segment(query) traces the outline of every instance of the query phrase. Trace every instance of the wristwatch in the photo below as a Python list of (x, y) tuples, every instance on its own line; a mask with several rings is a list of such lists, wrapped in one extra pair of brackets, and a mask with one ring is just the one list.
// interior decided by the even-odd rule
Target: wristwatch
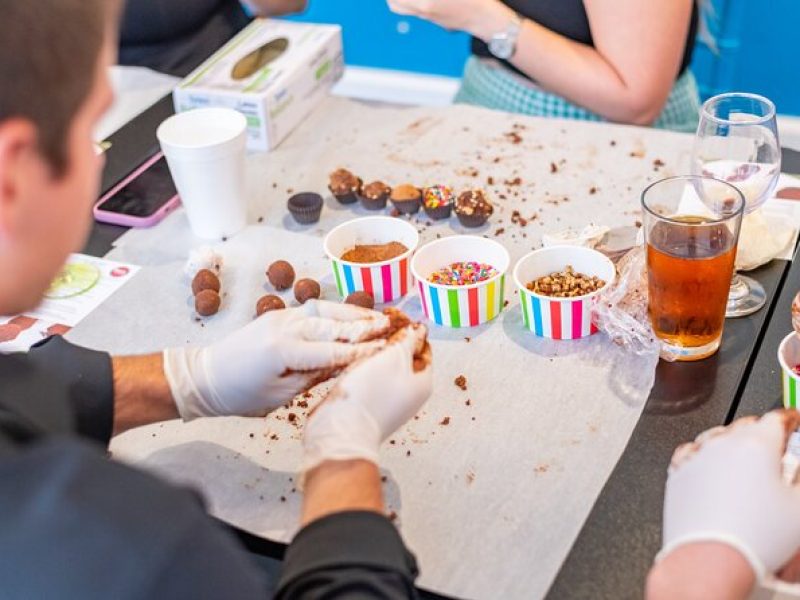
[(517, 41), (523, 20), (519, 15), (515, 15), (505, 30), (492, 36), (488, 44), (488, 48), (492, 55), (501, 60), (507, 60), (513, 57), (516, 51)]

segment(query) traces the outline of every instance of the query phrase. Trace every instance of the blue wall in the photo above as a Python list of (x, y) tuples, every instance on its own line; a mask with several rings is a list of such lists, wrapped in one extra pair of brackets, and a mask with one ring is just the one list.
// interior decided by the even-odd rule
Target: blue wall
[[(700, 42), (696, 47), (693, 66), (703, 97), (722, 91), (739, 90), (761, 93), (773, 99), (782, 114), (800, 114), (800, 62), (795, 30), (800, 22), (800, 2), (796, 0), (714, 0), (716, 17), (709, 23), (720, 53), (716, 55)], [(314, 22), (340, 23), (344, 30), (346, 63), (354, 65), (403, 70), (458, 77), (468, 52), (468, 39), (466, 35), (447, 31), (420, 20), (391, 14), (384, 0), (309, 0), (309, 10), (298, 19)]]

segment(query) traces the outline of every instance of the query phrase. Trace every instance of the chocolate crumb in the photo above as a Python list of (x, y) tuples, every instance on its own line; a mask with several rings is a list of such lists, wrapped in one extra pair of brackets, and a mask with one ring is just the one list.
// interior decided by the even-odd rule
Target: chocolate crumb
[(390, 521), (394, 521), (396, 520), (398, 516), (396, 512), (394, 511), (390, 511), (390, 514), (389, 512), (388, 517)]
[(381, 482), (386, 483), (387, 481), (387, 476), (383, 475), (385, 476), (381, 476)]
[(255, 436), (255, 434), (254, 433), (250, 433), (249, 436), (252, 440)]
[(388, 442), (392, 445), (395, 445), (396, 443), (397, 442), (393, 439)]
[(390, 216), (395, 217), (399, 217), (401, 214), (399, 210), (395, 208), (393, 208), (390, 212)]
[(472, 418), (471, 416), (471, 420), (474, 421), (477, 419), (473, 416)]
[(445, 426), (449, 425), (450, 421), (450, 417), (449, 416), (445, 416), (439, 424)]
[(641, 228), (642, 224), (641, 221), (637, 220), (635, 221), (635, 225), (637, 228)]
[(259, 216), (261, 217), (258, 217), (257, 221), (258, 223), (262, 223), (264, 221), (264, 217), (263, 216)]
[(411, 451), (409, 450), (407, 450), (406, 455), (408, 457), (410, 457), (411, 453)]
[(466, 391), (467, 389), (467, 381), (465, 376), (464, 375), (460, 375), (455, 378), (454, 383), (457, 387), (459, 387), (462, 391)]
[(286, 502), (286, 498), (285, 496), (281, 496), (280, 499), (281, 502)]
[(277, 188), (277, 183), (275, 182), (272, 183), (272, 188), (275, 189)]
[(509, 302), (508, 300), (505, 300), (503, 306), (506, 307), (508, 306)]
[(665, 166), (665, 162), (662, 160), (657, 158), (653, 160), (653, 165), (656, 169), (657, 168)]
[(550, 167), (550, 171), (551, 173), (555, 173), (558, 171), (558, 167), (555, 162), (551, 162)]
[(471, 338), (470, 337), (466, 337), (464, 338), (467, 343), (470, 343), (471, 342)]
[(288, 421), (292, 423), (296, 421), (297, 417), (295, 413), (289, 413), (287, 416)]
[(597, 190), (598, 189), (594, 186), (592, 186), (589, 190), (589, 194), (592, 195), (596, 194)]
[(273, 433), (270, 437), (271, 440), (279, 440), (279, 438), (277, 434)]
[(616, 146), (617, 142), (615, 140), (611, 140), (610, 142), (610, 146)]
[(494, 179), (492, 176), (488, 176), (490, 177), (487, 177), (487, 185), (494, 185)]
[(297, 402), (298, 407), (304, 409), (308, 408), (308, 402), (304, 400)]
[(498, 228), (493, 235), (498, 236), (504, 233), (506, 229), (502, 228)]

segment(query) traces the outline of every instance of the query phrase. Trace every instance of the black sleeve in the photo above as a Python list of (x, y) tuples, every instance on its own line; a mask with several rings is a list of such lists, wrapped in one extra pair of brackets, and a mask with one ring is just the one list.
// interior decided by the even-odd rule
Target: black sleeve
[(387, 518), (374, 512), (357, 511), (334, 514), (311, 523), (299, 532), (286, 552), (282, 575), (276, 600), (337, 598), (360, 599), (397, 599), (418, 598), (413, 582), (418, 574), (415, 558), (405, 547), (397, 530)]
[(65, 397), (73, 416), (73, 427), (75, 432), (82, 436), (107, 445), (112, 434), (114, 410), (113, 389), (113, 377), (111, 359), (107, 353), (87, 349), (69, 343), (60, 336), (54, 336), (34, 346), (27, 356), (34, 370), (49, 381), (52, 389), (48, 397), (54, 401), (60, 396)]

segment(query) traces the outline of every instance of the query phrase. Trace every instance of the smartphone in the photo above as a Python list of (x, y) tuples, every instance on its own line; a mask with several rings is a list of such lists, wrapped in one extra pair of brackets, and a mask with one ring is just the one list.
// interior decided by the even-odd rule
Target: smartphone
[(149, 227), (159, 222), (181, 203), (164, 155), (159, 151), (110, 190), (94, 205), (93, 214), (97, 221), (132, 227)]

